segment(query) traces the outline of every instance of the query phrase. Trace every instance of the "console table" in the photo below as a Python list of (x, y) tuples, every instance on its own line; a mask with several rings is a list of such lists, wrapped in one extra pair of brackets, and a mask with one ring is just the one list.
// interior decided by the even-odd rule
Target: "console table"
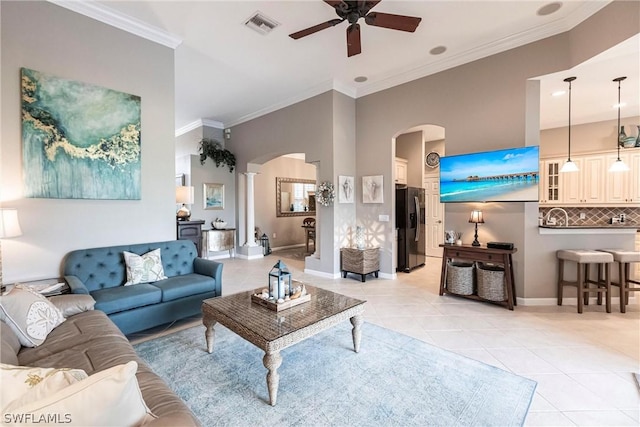
[[(518, 251), (516, 248), (510, 249), (498, 249), (468, 245), (462, 245), (440, 244), (439, 246), (444, 248), (443, 252), (441, 276), (439, 295), (449, 294), (471, 299), (490, 302), (500, 304), (506, 306), (509, 310), (513, 310), (515, 305), (517, 305), (514, 278), (512, 258), (512, 254)], [(446, 288), (447, 262), (454, 259), (459, 260), (464, 260), (473, 262), (477, 261), (495, 264), (500, 264), (504, 266), (504, 283), (507, 300), (503, 301), (492, 301), (484, 299), (476, 295), (462, 295), (451, 292)]]
[(367, 274), (373, 273), (377, 279), (378, 275), (379, 269), (379, 248), (367, 248), (363, 249), (351, 248), (341, 248), (341, 268), (344, 278), (346, 278), (348, 273), (360, 274), (362, 282), (365, 282), (365, 278)]
[(229, 251), (229, 256), (234, 258), (235, 252), (235, 228), (226, 228), (224, 229), (214, 229), (208, 230), (207, 235), (207, 251)]
[(203, 220), (193, 220), (185, 221), (177, 220), (177, 240), (189, 240), (193, 241), (196, 246), (198, 257), (202, 257), (203, 250), (202, 243), (202, 225), (206, 222)]

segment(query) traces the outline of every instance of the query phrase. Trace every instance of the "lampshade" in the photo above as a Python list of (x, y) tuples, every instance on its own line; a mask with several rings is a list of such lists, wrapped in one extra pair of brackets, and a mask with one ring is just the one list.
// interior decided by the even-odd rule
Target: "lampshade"
[(16, 237), (22, 235), (22, 233), (19, 222), (18, 218), (18, 214), (16, 209), (6, 208), (8, 209), (0, 209), (0, 238), (7, 238)]
[(482, 211), (476, 210), (475, 210), (471, 212), (471, 215), (468, 222), (471, 223), (484, 223)]
[(560, 172), (564, 173), (569, 172), (577, 172), (579, 169), (576, 164), (572, 161), (570, 156), (571, 144), (571, 101), (572, 83), (577, 77), (569, 77), (563, 80), (569, 83), (568, 96), (568, 158), (560, 170)]
[(620, 123), (621, 95), (621, 81), (625, 80), (626, 76), (613, 79), (613, 81), (618, 83), (618, 99), (617, 108), (618, 112), (617, 119), (617, 126), (615, 134), (617, 150), (617, 160), (609, 167), (609, 172), (625, 172), (629, 170), (629, 167), (621, 160), (620, 155), (620, 130), (621, 132)]
[(193, 204), (194, 200), (194, 186), (176, 186), (176, 204)]

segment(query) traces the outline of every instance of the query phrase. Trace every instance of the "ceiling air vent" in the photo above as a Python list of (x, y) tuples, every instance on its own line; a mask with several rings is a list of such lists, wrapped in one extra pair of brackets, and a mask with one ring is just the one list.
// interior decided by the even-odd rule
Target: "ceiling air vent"
[(267, 17), (260, 12), (257, 12), (251, 16), (245, 23), (246, 26), (264, 35), (269, 33), (280, 24), (272, 19)]

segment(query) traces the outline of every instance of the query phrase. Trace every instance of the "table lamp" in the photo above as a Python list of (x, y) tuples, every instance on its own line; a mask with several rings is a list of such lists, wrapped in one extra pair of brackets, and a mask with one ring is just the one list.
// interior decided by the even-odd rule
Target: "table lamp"
[[(0, 211), (0, 239), (16, 237), (23, 235), (19, 223), (17, 209), (3, 208)], [(4, 291), (4, 288), (2, 272), (2, 263), (1, 240), (0, 242), (0, 283), (1, 291)]]
[(482, 211), (476, 210), (475, 210), (471, 212), (471, 215), (468, 222), (470, 223), (474, 223), (475, 225), (475, 231), (474, 240), (472, 244), (472, 246), (480, 246), (480, 242), (478, 240), (478, 223), (484, 223)]
[(191, 213), (189, 209), (185, 206), (193, 204), (194, 200), (194, 186), (176, 186), (176, 204), (182, 204), (182, 207), (177, 211), (176, 215), (178, 220), (184, 221), (188, 221), (190, 217)]

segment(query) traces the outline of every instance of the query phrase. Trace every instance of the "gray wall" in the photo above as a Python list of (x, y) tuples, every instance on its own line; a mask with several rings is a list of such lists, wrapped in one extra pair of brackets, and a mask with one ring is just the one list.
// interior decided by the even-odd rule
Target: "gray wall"
[[(392, 202), (392, 169), (393, 165), (392, 138), (417, 125), (429, 123), (446, 127), (446, 155), (529, 145), (537, 143), (530, 135), (539, 133), (539, 120), (527, 108), (527, 94), (539, 98), (539, 93), (532, 93), (526, 79), (567, 69), (639, 32), (639, 8), (637, 2), (614, 2), (571, 31), (495, 55), (358, 99), (356, 103), (357, 121), (357, 169), (359, 175), (385, 174), (384, 199)], [(544, 240), (538, 235), (536, 225), (537, 203), (489, 203), (485, 204), (447, 204), (446, 209), (446, 227), (472, 234), (472, 226), (467, 222), (471, 209), (483, 209), (486, 223), (480, 227), (479, 233), (481, 242), (492, 240), (513, 242), (519, 250), (514, 258), (518, 296), (554, 295), (553, 286), (554, 264), (550, 264)], [(365, 218), (387, 238), (381, 242), (383, 249), (381, 270), (391, 272), (393, 236), (391, 224), (377, 223), (380, 208), (359, 204), (357, 210), (358, 218)], [(532, 271), (525, 277), (525, 265)], [(368, 153), (381, 153), (373, 158)]]
[[(305, 153), (306, 162), (314, 164), (317, 168), (316, 178), (318, 183), (325, 181), (336, 183), (338, 175), (355, 175), (354, 159), (355, 155), (354, 143), (355, 137), (355, 104), (354, 100), (339, 93), (331, 91), (233, 127), (230, 148), (237, 156), (239, 174), (246, 171), (261, 172), (261, 165), (274, 158), (288, 153)], [(315, 257), (307, 258), (306, 269), (333, 277), (339, 273), (339, 247), (348, 240), (351, 229), (355, 228), (354, 205), (339, 205), (335, 203), (328, 207), (318, 205), (316, 210), (317, 228), (317, 248)], [(243, 222), (244, 189), (239, 184), (237, 193), (239, 198), (238, 221)], [(239, 243), (245, 241), (245, 236), (240, 235)], [(256, 180), (260, 179), (258, 173)]]
[[(174, 50), (132, 35), (47, 2), (3, 2), (1, 6), (1, 83), (2, 97), (1, 122), (1, 198), (3, 207), (18, 207), (23, 236), (3, 242), (3, 265), (5, 282), (58, 277), (63, 256), (71, 250), (88, 247), (175, 239), (175, 208), (174, 175), (175, 152), (174, 129)], [(53, 199), (23, 199), (20, 93), (20, 67), (26, 67), (61, 77), (89, 83), (140, 96), (142, 113), (141, 160), (142, 167), (141, 200), (124, 201)]]

